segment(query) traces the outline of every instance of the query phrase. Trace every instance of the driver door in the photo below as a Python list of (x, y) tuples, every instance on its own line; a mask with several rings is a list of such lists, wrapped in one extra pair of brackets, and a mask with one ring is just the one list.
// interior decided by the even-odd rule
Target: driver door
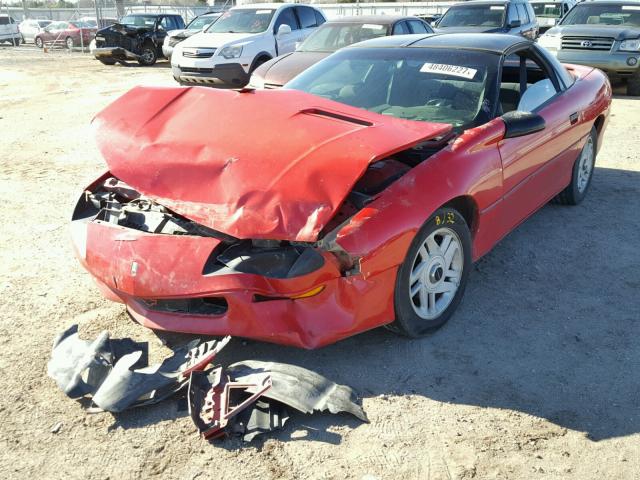
[[(294, 51), (299, 38), (300, 30), (297, 18), (293, 7), (288, 7), (281, 11), (276, 20), (274, 27), (274, 32), (277, 49), (277, 54), (280, 55)], [(284, 24), (288, 25), (291, 29), (291, 33), (279, 34), (279, 27)]]
[(503, 65), (499, 99), (502, 114), (516, 110), (538, 113), (545, 121), (545, 128), (541, 131), (519, 137), (503, 139), (499, 145), (503, 166), (503, 190), (504, 226), (507, 232), (516, 226), (560, 192), (570, 181), (573, 164), (580, 150), (580, 135), (573, 126), (579, 119), (580, 114), (574, 100), (567, 93), (566, 87), (561, 84), (554, 71), (534, 49), (530, 47), (507, 57)]

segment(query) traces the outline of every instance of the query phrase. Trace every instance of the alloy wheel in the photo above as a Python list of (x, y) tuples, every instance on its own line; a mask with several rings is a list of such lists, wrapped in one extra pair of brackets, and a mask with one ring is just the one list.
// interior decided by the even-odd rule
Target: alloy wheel
[(577, 188), (580, 193), (584, 192), (589, 182), (592, 173), (594, 162), (594, 145), (592, 136), (589, 136), (587, 141), (581, 153), (578, 168)]
[(451, 303), (455, 296), (460, 284), (464, 263), (464, 253), (462, 249), (462, 244), (456, 232), (449, 228), (444, 227), (436, 230), (429, 235), (419, 249), (414, 260), (409, 280), (409, 293), (414, 311), (421, 318), (427, 320), (435, 319), (444, 312)]

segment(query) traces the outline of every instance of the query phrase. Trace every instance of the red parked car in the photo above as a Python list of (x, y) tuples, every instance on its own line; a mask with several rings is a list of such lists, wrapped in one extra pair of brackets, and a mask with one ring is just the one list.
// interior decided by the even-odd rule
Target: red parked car
[(561, 65), (554, 57), (529, 39), (501, 34), (446, 34), (383, 37), (347, 47), (324, 59), (277, 90), (226, 91), (197, 88), (135, 88), (96, 116), (97, 144), (110, 170), (84, 190), (72, 216), (72, 235), (77, 255), (107, 297), (125, 304), (132, 318), (151, 328), (211, 335), (234, 335), (313, 349), (381, 325), (416, 338), (446, 323), (460, 302), (472, 264), (527, 218), (552, 199), (565, 204), (577, 204), (586, 196), (610, 112), (611, 87), (604, 73), (591, 67)]
[(36, 46), (42, 49), (45, 44), (58, 45), (62, 45), (69, 49), (76, 47), (84, 46), (88, 48), (96, 33), (97, 29), (87, 22), (79, 21), (60, 21), (51, 23), (43, 29), (43, 31), (37, 34), (34, 39)]

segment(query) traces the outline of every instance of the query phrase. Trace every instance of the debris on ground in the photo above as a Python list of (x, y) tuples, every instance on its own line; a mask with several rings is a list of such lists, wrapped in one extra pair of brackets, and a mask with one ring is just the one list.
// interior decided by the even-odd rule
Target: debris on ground
[(110, 339), (108, 332), (104, 331), (93, 341), (81, 340), (78, 335), (78, 325), (73, 325), (55, 338), (51, 359), (48, 364), (48, 374), (68, 396), (75, 399), (91, 397), (94, 406), (101, 410), (120, 412), (129, 408), (157, 403), (182, 389), (187, 383), (191, 371), (204, 368), (229, 341), (231, 337), (203, 342), (197, 339), (175, 350), (173, 355), (157, 365), (147, 366), (147, 346), (137, 343), (130, 339)]
[[(148, 345), (128, 339), (111, 339), (108, 332), (103, 331), (93, 340), (79, 339), (78, 325), (74, 324), (55, 338), (47, 373), (67, 396), (76, 399), (91, 398), (90, 411), (106, 411), (117, 413), (127, 409), (157, 403), (175, 394), (188, 385), (188, 405), (190, 416), (204, 438), (210, 440), (227, 436), (239, 436), (246, 442), (250, 442), (258, 435), (283, 428), (289, 418), (287, 407), (308, 414), (327, 411), (334, 414), (345, 412), (353, 415), (364, 422), (368, 422), (366, 414), (359, 404), (357, 395), (350, 387), (337, 384), (317, 373), (297, 366), (281, 363), (250, 360), (235, 363), (225, 368), (213, 364), (216, 356), (231, 340), (229, 336), (219, 340), (204, 341), (197, 339), (173, 350), (173, 355), (158, 364), (148, 366)], [(50, 430), (56, 434), (62, 426), (61, 421)]]

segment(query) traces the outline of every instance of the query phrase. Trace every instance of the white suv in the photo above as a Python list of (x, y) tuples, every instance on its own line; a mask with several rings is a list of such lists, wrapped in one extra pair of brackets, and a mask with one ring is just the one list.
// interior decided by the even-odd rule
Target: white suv
[(11, 17), (5, 14), (0, 14), (0, 42), (7, 42), (13, 45), (18, 46), (21, 42), (21, 36), (16, 21)]
[(241, 87), (247, 84), (251, 74), (256, 67), (275, 57), (295, 50), (296, 43), (301, 42), (326, 20), (324, 14), (316, 8), (306, 5), (286, 4), (259, 4), (234, 7), (225, 13), (205, 31), (196, 34), (176, 45), (171, 58), (172, 69), (175, 80), (182, 84), (216, 84), (237, 87)]

